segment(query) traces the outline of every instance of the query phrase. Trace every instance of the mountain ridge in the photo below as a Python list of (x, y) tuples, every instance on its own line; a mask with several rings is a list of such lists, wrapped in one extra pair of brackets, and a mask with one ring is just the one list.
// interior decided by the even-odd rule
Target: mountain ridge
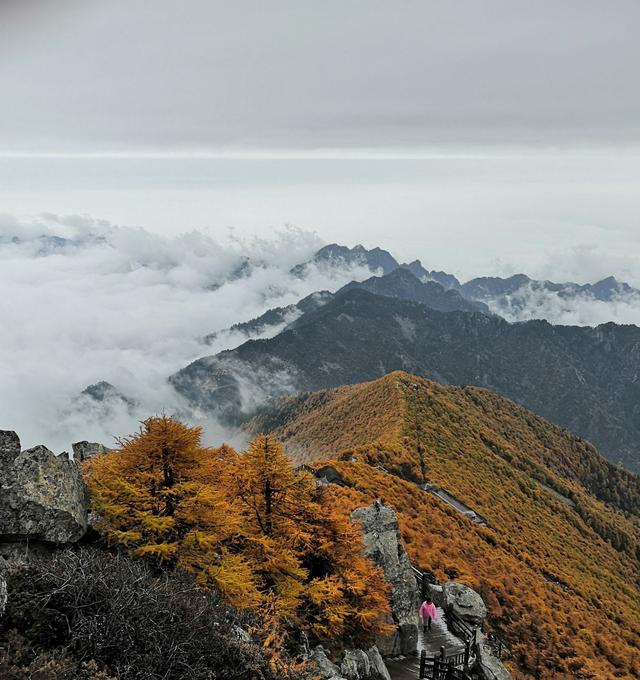
[(317, 309), (331, 300), (341, 292), (355, 288), (361, 288), (380, 295), (419, 302), (439, 311), (477, 311), (491, 315), (488, 305), (483, 303), (467, 300), (458, 292), (452, 289), (446, 289), (434, 280), (421, 281), (408, 267), (401, 266), (381, 276), (373, 276), (362, 281), (351, 281), (334, 293), (325, 290), (312, 293), (294, 304), (283, 307), (276, 307), (248, 321), (236, 323), (224, 331), (207, 335), (204, 339), (209, 345), (222, 334), (241, 333), (249, 339), (283, 330), (303, 314)]
[(487, 387), (594, 442), (611, 460), (624, 462), (632, 469), (640, 469), (640, 382), (637, 371), (640, 360), (640, 328), (609, 323), (597, 327), (557, 326), (538, 320), (510, 324), (499, 317), (473, 312), (438, 312), (415, 302), (386, 298), (355, 287), (340, 293), (325, 305), (296, 319), (288, 328), (269, 340), (249, 340), (235, 349), (199, 359), (172, 376), (170, 381), (182, 394), (201, 407), (225, 411), (240, 418), (242, 409), (240, 382), (248, 392), (250, 384), (262, 381), (257, 387), (262, 399), (299, 391), (321, 389), (373, 379), (394, 370), (405, 370), (442, 383)]
[[(432, 572), (440, 579), (454, 578), (479, 590), (488, 605), (492, 624), (512, 647), (514, 660), (523, 672), (534, 673), (543, 656), (544, 677), (571, 678), (632, 677), (640, 671), (635, 650), (640, 639), (638, 575), (640, 524), (640, 480), (631, 473), (614, 470), (591, 445), (508, 400), (481, 388), (444, 386), (398, 370), (374, 381), (285, 398), (247, 424), (248, 432), (270, 431), (282, 439), (292, 458), (339, 482), (348, 501), (354, 505), (376, 497), (396, 507), (407, 548), (415, 565)], [(427, 489), (439, 487), (487, 520), (487, 528), (477, 524)], [(422, 489), (422, 455), (428, 488)], [(594, 607), (600, 615), (593, 621)]]
[(499, 309), (500, 303), (505, 304), (508, 296), (520, 294), (528, 287), (557, 294), (561, 297), (567, 299), (583, 296), (590, 297), (597, 301), (610, 302), (621, 296), (640, 296), (640, 291), (610, 275), (593, 283), (579, 284), (571, 281), (561, 283), (532, 278), (522, 272), (506, 277), (482, 275), (462, 282), (454, 275), (446, 272), (426, 269), (418, 258), (410, 263), (400, 263), (389, 252), (378, 247), (368, 250), (362, 244), (352, 248), (334, 243), (321, 248), (310, 261), (296, 266), (291, 271), (297, 275), (303, 274), (306, 268), (311, 262), (327, 265), (367, 265), (373, 273), (380, 268), (385, 275), (397, 268), (407, 269), (423, 282), (429, 280), (438, 282), (446, 289), (455, 289), (468, 299), (483, 302), (494, 301)]
[[(640, 291), (610, 275), (594, 283), (577, 284), (573, 282), (557, 283), (547, 280), (534, 279), (522, 273), (507, 277), (483, 276), (473, 278), (463, 283), (455, 276), (443, 271), (428, 271), (417, 258), (409, 263), (400, 263), (387, 251), (377, 247), (369, 250), (360, 244), (352, 248), (334, 243), (319, 249), (312, 259), (293, 267), (289, 272), (294, 276), (304, 278), (310, 265), (322, 267), (366, 267), (374, 276), (364, 280), (352, 281), (350, 285), (370, 286), (373, 278), (384, 278), (400, 271), (409, 271), (423, 284), (439, 284), (452, 296), (455, 292), (470, 304), (466, 305), (457, 298), (449, 298), (449, 309), (441, 308), (436, 299), (431, 299), (431, 306), (442, 311), (449, 311), (453, 308), (472, 309), (502, 316), (513, 322), (542, 318), (551, 313), (551, 320), (555, 321), (554, 312), (562, 318), (588, 318), (594, 314), (576, 312), (585, 303), (640, 303)], [(239, 339), (231, 336), (237, 332), (251, 338), (275, 334), (307, 309), (314, 299), (325, 303), (334, 294), (327, 291), (317, 291), (294, 304), (270, 309), (259, 316), (244, 322), (239, 322), (227, 329), (207, 335), (204, 339), (209, 344), (221, 336), (227, 336), (235, 342)]]

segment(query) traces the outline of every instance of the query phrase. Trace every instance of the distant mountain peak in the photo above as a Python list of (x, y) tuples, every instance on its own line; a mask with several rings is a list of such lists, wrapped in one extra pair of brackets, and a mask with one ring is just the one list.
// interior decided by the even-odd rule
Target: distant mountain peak
[(311, 260), (305, 263), (298, 265), (292, 269), (291, 273), (297, 276), (304, 276), (310, 264), (323, 265), (366, 266), (372, 271), (382, 270), (385, 275), (398, 268), (399, 264), (389, 252), (378, 247), (368, 250), (361, 243), (351, 248), (333, 242), (319, 249)]
[(135, 402), (131, 399), (123, 394), (120, 390), (110, 383), (106, 381), (99, 381), (88, 386), (82, 390), (81, 395), (90, 399), (97, 403), (108, 403), (106, 402), (116, 403), (120, 402), (129, 409), (135, 407)]
[[(608, 276), (594, 283), (581, 284), (573, 282), (557, 283), (549, 280), (535, 279), (522, 272), (505, 277), (499, 276), (482, 276), (471, 279), (463, 284), (452, 274), (439, 270), (428, 270), (418, 258), (406, 263), (400, 263), (388, 252), (378, 247), (367, 249), (361, 244), (350, 247), (333, 243), (321, 248), (311, 260), (292, 269), (291, 273), (303, 279), (309, 272), (308, 268), (312, 262), (332, 276), (342, 267), (341, 276), (345, 273), (345, 268), (354, 267), (353, 278), (357, 281), (363, 281), (362, 271), (367, 269), (374, 275), (387, 275), (399, 269), (410, 271), (422, 284), (432, 281), (441, 285), (445, 290), (457, 292), (470, 303), (482, 306), (482, 311), (498, 315), (513, 323), (543, 318), (553, 324), (591, 326), (603, 319), (603, 315), (609, 311), (611, 320), (615, 322), (631, 320), (638, 323), (637, 311), (640, 307), (640, 289), (636, 289), (612, 276)], [(608, 310), (603, 305), (593, 306), (590, 302), (613, 303)], [(441, 307), (430, 302), (437, 309)]]
[(439, 283), (434, 280), (419, 278), (407, 267), (402, 266), (385, 275), (381, 276), (374, 276), (362, 282), (352, 282), (346, 285), (342, 290), (363, 289), (378, 295), (416, 302), (423, 304), (429, 308), (444, 312), (460, 311), (490, 313), (488, 308), (485, 304), (465, 299), (460, 293), (452, 289), (447, 290)]

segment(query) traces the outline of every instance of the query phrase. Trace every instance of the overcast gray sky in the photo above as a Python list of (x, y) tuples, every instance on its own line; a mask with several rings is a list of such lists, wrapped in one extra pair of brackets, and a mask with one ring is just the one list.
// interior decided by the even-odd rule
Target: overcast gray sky
[(640, 142), (640, 3), (635, 0), (429, 0), (265, 1), (169, 0), (1, 0), (0, 5), (0, 89), (2, 96), (0, 150), (64, 152), (145, 149), (294, 148), (335, 147), (427, 147), (437, 144), (623, 144)]
[(591, 280), (610, 273), (639, 282), (640, 254), (640, 2), (636, 0), (426, 0), (411, 2), (400, 0), (255, 0), (0, 0), (0, 210), (26, 219), (40, 212), (83, 214), (167, 234), (207, 228), (219, 239), (232, 227), (244, 234), (267, 233), (288, 223), (318, 233), (323, 240), (385, 246), (405, 260), (420, 256), (429, 268), (445, 268), (463, 276), (521, 271), (558, 279)]

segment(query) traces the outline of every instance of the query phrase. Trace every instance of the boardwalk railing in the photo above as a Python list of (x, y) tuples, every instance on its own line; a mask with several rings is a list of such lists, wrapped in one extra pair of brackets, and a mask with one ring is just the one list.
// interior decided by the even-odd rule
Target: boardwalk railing
[(498, 634), (493, 632), (488, 634), (487, 641), (491, 648), (493, 655), (497, 657), (498, 659), (502, 659), (510, 655), (510, 649)]
[(440, 585), (435, 575), (429, 571), (423, 571), (412, 565), (412, 570), (420, 589), (421, 594), (421, 598), (425, 598), (428, 591), (428, 585)]
[(457, 668), (450, 664), (437, 659), (435, 659), (431, 678), (433, 680), (473, 680), (473, 676), (468, 670)]
[(426, 657), (426, 650), (422, 650), (421, 654), (419, 676), (419, 680), (472, 680), (472, 676), (469, 670), (469, 644), (464, 652), (447, 655), (442, 648), (440, 657)]
[(455, 611), (451, 611), (446, 614), (448, 626), (453, 633), (458, 637), (468, 643), (475, 635), (476, 628), (469, 624), (455, 613)]
[[(445, 649), (441, 648), (439, 657), (427, 657), (424, 649), (421, 654), (419, 679), (424, 680), (470, 680), (472, 677), (469, 671), (470, 666), (478, 655), (477, 649), (476, 634), (478, 627), (471, 625), (453, 611), (445, 612), (447, 626), (457, 637), (465, 642), (465, 647), (464, 651), (447, 655)], [(427, 595), (429, 585), (439, 585), (438, 580), (432, 572), (420, 570), (412, 565), (412, 569), (421, 591), (422, 599)], [(491, 633), (487, 639), (494, 655), (501, 659), (509, 653), (508, 647), (496, 633)]]

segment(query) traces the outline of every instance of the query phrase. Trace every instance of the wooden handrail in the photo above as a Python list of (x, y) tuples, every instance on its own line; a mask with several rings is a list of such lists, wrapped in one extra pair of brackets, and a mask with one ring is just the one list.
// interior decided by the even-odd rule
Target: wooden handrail
[(452, 610), (452, 611), (446, 613), (447, 620), (451, 622), (453, 631), (466, 642), (472, 638), (475, 634), (476, 628), (469, 624)]
[[(472, 674), (465, 668), (456, 668), (450, 661), (435, 657), (432, 661), (432, 666), (428, 670), (425, 662), (424, 667), (421, 663), (421, 672), (420, 679), (427, 680), (472, 680)], [(431, 671), (430, 679), (426, 672), (429, 670)]]
[[(473, 658), (477, 658), (478, 654), (476, 647), (476, 633), (478, 626), (474, 626), (468, 623), (453, 611), (445, 612), (447, 626), (465, 642), (465, 651), (444, 658), (451, 667), (451, 662), (456, 661), (455, 665), (462, 666), (467, 670)], [(421, 595), (425, 596), (428, 584), (435, 585), (440, 585), (434, 574), (423, 571), (411, 564), (412, 570), (421, 588)], [(509, 654), (509, 648), (500, 636), (493, 631), (488, 638), (494, 649), (498, 658), (502, 659), (505, 652)], [(420, 668), (420, 678), (425, 678), (427, 659), (422, 649)], [(434, 675), (434, 679), (450, 677), (455, 680), (458, 676)], [(459, 676), (463, 680), (468, 676)]]

